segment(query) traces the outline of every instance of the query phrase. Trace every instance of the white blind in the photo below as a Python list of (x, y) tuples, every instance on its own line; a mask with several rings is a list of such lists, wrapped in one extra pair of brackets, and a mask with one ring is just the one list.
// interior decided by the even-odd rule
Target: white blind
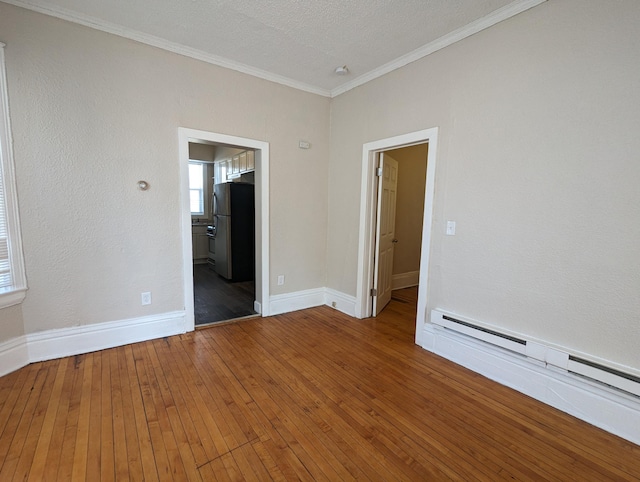
[(14, 165), (12, 151), (8, 105), (7, 80), (5, 66), (5, 45), (0, 42), (0, 307), (6, 307), (21, 302), (24, 298), (27, 286), (23, 260), (15, 182)]
[(5, 160), (2, 154), (5, 150), (7, 146), (2, 145), (2, 136), (0, 136), (0, 290), (12, 286), (12, 278), (9, 254), (9, 244), (7, 224), (6, 208), (4, 182), (2, 172), (1, 164), (4, 164)]

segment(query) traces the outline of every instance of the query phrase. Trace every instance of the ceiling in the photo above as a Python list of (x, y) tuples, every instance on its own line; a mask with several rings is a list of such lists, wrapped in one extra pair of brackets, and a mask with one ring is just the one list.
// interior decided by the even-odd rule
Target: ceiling
[[(102, 30), (321, 95), (334, 96), (410, 62), (538, 4), (545, 0), (226, 0), (1, 0), (17, 5)], [(333, 71), (344, 64), (349, 68), (349, 74), (340, 76)]]

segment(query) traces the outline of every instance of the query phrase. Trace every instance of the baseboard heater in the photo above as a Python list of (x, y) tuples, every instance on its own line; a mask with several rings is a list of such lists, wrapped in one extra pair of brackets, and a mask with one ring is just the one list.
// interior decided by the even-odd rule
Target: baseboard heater
[(479, 324), (471, 320), (439, 310), (431, 310), (431, 323), (456, 332), (511, 351), (578, 375), (640, 397), (640, 376), (636, 375), (565, 352), (545, 345), (538, 342), (517, 337)]

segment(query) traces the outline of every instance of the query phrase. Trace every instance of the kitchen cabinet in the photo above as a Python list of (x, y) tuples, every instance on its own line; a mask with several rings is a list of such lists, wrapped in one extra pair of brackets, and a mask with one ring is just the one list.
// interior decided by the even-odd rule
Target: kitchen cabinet
[(220, 171), (225, 174), (220, 177), (224, 183), (225, 182), (239, 177), (243, 174), (255, 171), (255, 152), (248, 150), (249, 151), (244, 151), (230, 158), (219, 162), (220, 166)]
[(232, 169), (231, 173), (234, 174), (240, 174), (240, 157), (241, 156), (237, 155), (232, 157)]
[(247, 172), (251, 172), (255, 170), (255, 151), (246, 151), (246, 157), (247, 161), (246, 162), (247, 168)]
[(207, 232), (207, 225), (194, 225), (192, 228), (192, 251), (193, 261), (195, 264), (202, 263), (206, 263), (207, 261), (209, 250), (209, 246)]

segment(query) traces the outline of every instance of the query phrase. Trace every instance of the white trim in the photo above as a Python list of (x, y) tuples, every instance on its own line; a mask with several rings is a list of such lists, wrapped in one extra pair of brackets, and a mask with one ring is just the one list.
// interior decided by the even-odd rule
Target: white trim
[(424, 326), (421, 346), (426, 349), (498, 382), (634, 443), (640, 444), (640, 398), (586, 379), (545, 363), (461, 334), (456, 333), (436, 325), (431, 324)]
[(307, 92), (332, 98), (420, 59), (540, 4), (547, 0), (517, 0), (485, 16), (408, 53), (330, 90), (325, 89), (292, 79), (229, 59), (160, 38), (57, 6), (43, 6), (20, 0), (2, 0), (3, 2), (112, 34), (208, 63)]
[(542, 3), (547, 0), (517, 0), (485, 16), (412, 51), (358, 77), (331, 90), (330, 95), (333, 98), (377, 78), (431, 54), (512, 17)]
[(276, 315), (309, 308), (320, 306), (325, 304), (325, 288), (312, 289), (276, 295), (271, 296), (270, 301), (270, 311), (271, 315)]
[(373, 272), (374, 233), (376, 212), (374, 198), (375, 191), (377, 184), (374, 174), (375, 167), (375, 153), (381, 151), (409, 146), (428, 142), (428, 149), (425, 194), (423, 220), (419, 286), (416, 325), (416, 343), (420, 344), (419, 338), (422, 336), (423, 328), (427, 320), (426, 301), (429, 287), (428, 280), (428, 275), (433, 217), (433, 208), (435, 193), (435, 179), (438, 127), (432, 128), (401, 135), (364, 144), (362, 154), (362, 168), (359, 227), (358, 259), (355, 314), (356, 318), (365, 318), (371, 316), (371, 300), (370, 291)]
[(42, 6), (19, 0), (2, 0), (3, 2), (94, 29), (125, 38), (211, 64), (250, 75), (259, 78), (307, 92), (327, 97), (331, 95), (330, 91), (232, 60), (161, 38), (102, 20), (97, 18), (75, 12), (56, 6)]
[(180, 127), (178, 131), (179, 143), (182, 241), (183, 265), (183, 290), (187, 332), (195, 329), (192, 250), (192, 233), (189, 203), (188, 168), (189, 157), (188, 152), (188, 143), (200, 141), (211, 143), (245, 147), (251, 149), (255, 149), (255, 165), (256, 227), (255, 231), (256, 241), (256, 301), (262, 309), (258, 311), (263, 316), (270, 315), (269, 304), (264, 302), (269, 299), (270, 248), (269, 223), (269, 171), (270, 149), (268, 142), (252, 139)]
[(0, 377), (12, 372), (29, 364), (29, 357), (26, 336), (21, 336), (6, 341), (0, 344)]
[(419, 279), (420, 271), (410, 271), (412, 272), (401, 273), (392, 275), (392, 290), (396, 290), (415, 286), (419, 285)]
[(271, 315), (275, 315), (325, 305), (332, 307), (350, 316), (355, 317), (356, 298), (338, 291), (324, 287), (270, 296), (270, 309)]
[(26, 296), (27, 284), (20, 225), (20, 218), (15, 177), (15, 167), (9, 110), (9, 103), (4, 50), (6, 45), (0, 42), (0, 168), (2, 172), (1, 180), (3, 185), (6, 225), (8, 240), (8, 254), (12, 280), (12, 284), (5, 293), (0, 294), (0, 308), (5, 308), (22, 302)]
[(0, 344), (0, 377), (34, 362), (87, 353), (95, 351), (153, 339), (185, 333), (185, 311), (176, 311), (130, 319), (44, 331), (21, 336)]
[[(325, 288), (325, 305), (332, 307), (352, 317), (355, 317), (356, 305), (356, 297), (334, 290), (330, 288)], [(335, 306), (332, 304), (335, 303)]]
[(26, 335), (30, 362), (34, 362), (75, 355), (178, 334), (185, 333), (185, 311), (176, 311), (161, 314), (123, 320), (66, 328), (49, 330)]
[[(635, 382), (629, 378), (640, 379), (640, 370), (629, 366), (623, 365), (570, 348), (533, 337), (527, 334), (520, 333), (454, 313), (445, 311), (441, 309), (432, 309), (430, 319), (431, 323), (510, 350), (553, 366), (589, 377), (640, 396), (640, 382)], [(620, 374), (629, 375), (626, 378)]]
[[(519, 336), (515, 336), (511, 333), (481, 324), (472, 320), (440, 310), (435, 309), (431, 311), (430, 323), (441, 326), (492, 344), (512, 351), (521, 354), (531, 356), (541, 361), (545, 361), (541, 350), (537, 349), (530, 353), (527, 352), (527, 347), (526, 340)], [(465, 323), (465, 325), (446, 319), (446, 317)], [(509, 336), (510, 338), (497, 335), (499, 334)]]

